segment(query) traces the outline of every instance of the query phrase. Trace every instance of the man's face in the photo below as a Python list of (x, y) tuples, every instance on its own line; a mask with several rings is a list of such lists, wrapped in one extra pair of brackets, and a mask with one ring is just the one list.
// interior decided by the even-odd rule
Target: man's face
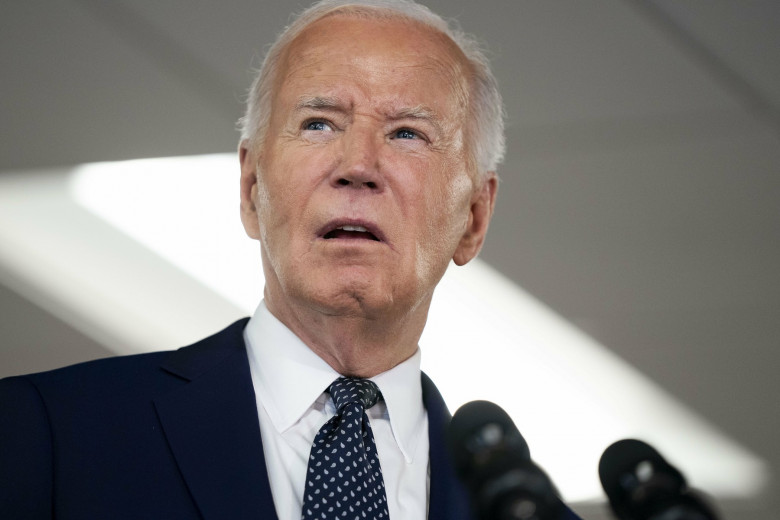
[[(270, 121), (265, 141), (259, 151), (242, 144), (242, 219), (249, 235), (261, 240), (268, 306), (297, 304), (331, 315), (375, 318), (401, 316), (427, 307), (434, 289), (452, 257), (460, 264), (469, 261), (479, 249), (472, 236), (475, 204), (484, 197), (483, 184), (470, 166), (465, 145), (467, 90), (459, 54), (443, 36), (421, 26), (390, 20), (366, 20), (336, 15), (311, 24), (285, 51), (275, 86)], [(488, 202), (492, 211), (493, 179)]]

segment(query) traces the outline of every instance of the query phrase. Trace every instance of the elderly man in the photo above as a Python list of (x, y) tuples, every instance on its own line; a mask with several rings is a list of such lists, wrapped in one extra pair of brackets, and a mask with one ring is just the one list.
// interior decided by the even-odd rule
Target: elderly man
[(486, 235), (498, 188), (494, 170), (503, 153), (501, 101), (485, 60), (471, 40), (450, 28), (437, 16), (410, 1), (324, 1), (303, 12), (271, 49), (251, 90), (240, 147), (242, 221), (248, 235), (260, 242), (266, 284), (264, 298), (253, 317), (180, 351), (105, 360), (1, 382), (3, 416), (0, 420), (0, 515), (4, 518), (221, 518), (306, 519), (355, 518), (411, 520), (468, 518), (469, 511), (442, 444), (448, 413), (434, 385), (421, 373), (418, 345), (434, 290), (451, 260), (464, 265), (476, 256)]

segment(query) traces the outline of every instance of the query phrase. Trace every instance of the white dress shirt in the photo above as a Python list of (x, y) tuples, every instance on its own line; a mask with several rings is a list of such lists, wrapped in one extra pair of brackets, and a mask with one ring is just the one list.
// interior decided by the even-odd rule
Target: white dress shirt
[[(300, 520), (305, 479), (311, 446), (317, 432), (336, 412), (333, 402), (324, 390), (340, 375), (310, 349), (291, 331), (270, 313), (262, 301), (244, 331), (252, 379), (255, 391), (265, 459), (273, 498), (279, 520)], [(400, 520), (423, 520), (427, 518), (429, 487), (429, 447), (427, 414), (422, 403), (420, 363), (421, 355), (419, 349), (412, 357), (388, 371), (371, 378), (381, 391), (384, 399), (367, 411), (374, 435), (387, 495), (390, 518)]]

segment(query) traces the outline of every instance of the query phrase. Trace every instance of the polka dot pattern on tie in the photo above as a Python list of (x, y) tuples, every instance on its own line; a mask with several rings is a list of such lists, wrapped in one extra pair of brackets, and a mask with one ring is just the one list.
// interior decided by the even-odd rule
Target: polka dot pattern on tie
[(370, 380), (341, 377), (331, 384), (328, 390), (338, 412), (318, 431), (313, 443), (309, 460), (303, 500), (302, 520), (389, 520), (383, 479), (373, 434), (365, 410), (373, 406), (381, 396), (377, 386)]

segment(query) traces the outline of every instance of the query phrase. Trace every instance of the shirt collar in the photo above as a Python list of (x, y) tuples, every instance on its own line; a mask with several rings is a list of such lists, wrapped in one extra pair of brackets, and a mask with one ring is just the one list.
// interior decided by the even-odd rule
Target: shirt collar
[[(293, 426), (312, 406), (332, 382), (341, 375), (318, 356), (268, 310), (262, 300), (244, 331), (250, 363), (258, 377), (254, 382), (259, 403), (264, 407), (275, 429), (281, 433)], [(407, 462), (411, 463), (415, 454), (418, 438), (416, 434), (424, 423), (425, 413), (422, 401), (421, 375), (420, 368), (421, 354), (418, 348), (414, 355), (395, 367), (372, 378), (382, 392), (394, 437)]]
[(383, 395), (393, 434), (400, 449), (408, 463), (413, 462), (416, 451), (420, 430), (426, 436), (428, 431), (423, 429), (426, 418), (422, 397), (421, 370), (421, 352), (419, 347), (412, 356), (403, 362), (389, 370), (371, 378), (378, 386)]

